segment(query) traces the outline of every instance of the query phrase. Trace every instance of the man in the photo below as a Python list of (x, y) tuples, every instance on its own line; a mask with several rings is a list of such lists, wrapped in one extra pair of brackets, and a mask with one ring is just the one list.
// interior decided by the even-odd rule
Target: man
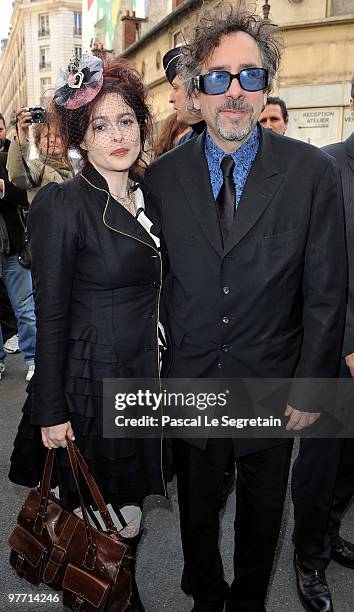
[(279, 134), (284, 135), (287, 129), (289, 117), (287, 108), (285, 102), (281, 98), (268, 96), (265, 106), (258, 121), (264, 128), (269, 129)]
[[(18, 352), (17, 331), (17, 322), (3, 282), (0, 277), (0, 323), (3, 332), (4, 346), (6, 352), (14, 353)], [(6, 127), (3, 115), (0, 112), (0, 153), (7, 153), (11, 142), (6, 138)], [(6, 166), (6, 154), (4, 157), (0, 156), (0, 164), (4, 169)]]
[[(325, 611), (329, 612), (333, 610), (332, 598), (326, 580), (325, 569), (331, 559), (348, 568), (354, 569), (354, 545), (341, 537), (339, 533), (342, 517), (354, 493), (354, 439), (301, 439), (299, 454), (294, 466), (292, 483), (295, 519), (294, 539), (296, 550), (296, 568), (298, 591), (301, 601), (309, 612)], [(346, 141), (324, 147), (325, 151), (335, 158), (340, 168), (344, 199), (348, 259), (349, 287), (345, 329), (340, 368), (340, 377), (354, 377), (354, 243), (353, 239), (354, 225), (353, 207), (354, 187), (354, 133)], [(352, 116), (354, 116), (354, 78), (353, 76), (350, 104)]]
[(175, 110), (178, 122), (183, 122), (192, 127), (192, 130), (180, 139), (177, 144), (181, 144), (186, 141), (197, 136), (202, 133), (205, 127), (205, 123), (202, 119), (200, 113), (196, 112), (192, 114), (188, 109), (188, 99), (185, 84), (178, 74), (178, 63), (182, 55), (183, 47), (180, 46), (168, 51), (163, 58), (163, 65), (166, 76), (171, 85), (171, 91), (169, 101)]
[[(25, 359), (28, 369), (25, 380), (30, 380), (34, 372), (35, 344), (36, 332), (34, 304), (32, 293), (32, 285), (31, 272), (20, 265), (18, 255), (22, 250), (24, 242), (24, 231), (19, 214), (18, 207), (28, 207), (26, 192), (15, 187), (8, 179), (7, 172), (0, 163), (0, 278), (3, 282), (8, 295), (16, 317), (19, 336), (19, 347)], [(0, 326), (0, 381), (5, 372), (5, 358), (4, 341), (1, 324)], [(0, 129), (2, 122), (6, 126), (1, 114), (0, 121)], [(6, 132), (2, 133), (6, 143)]]
[[(293, 378), (285, 413), (289, 418), (287, 429), (298, 431), (318, 419), (316, 398), (306, 392), (306, 382), (297, 379), (335, 376), (340, 355), (340, 331), (343, 325), (346, 276), (342, 204), (338, 170), (329, 156), (309, 145), (277, 136), (257, 124), (280, 59), (273, 27), (260, 19), (257, 15), (231, 8), (224, 17), (219, 8), (201, 18), (183, 55), (181, 68), (192, 101), (208, 125), (205, 133), (157, 159), (146, 174), (146, 190), (161, 210), (162, 230), (171, 266), (166, 295), (173, 345), (173, 356), (169, 376), (179, 378)], [(176, 440), (176, 461), (183, 550), (196, 612), (217, 612), (223, 610), (225, 599), (227, 612), (263, 612), (283, 510), (292, 446), (288, 440), (200, 439)], [(234, 578), (230, 591), (224, 579), (218, 543), (219, 531), (218, 509), (224, 470), (231, 454), (236, 458), (237, 467)]]

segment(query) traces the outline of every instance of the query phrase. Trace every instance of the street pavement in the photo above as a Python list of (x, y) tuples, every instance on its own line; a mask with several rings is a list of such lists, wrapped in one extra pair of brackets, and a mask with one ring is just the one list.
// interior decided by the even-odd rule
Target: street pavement
[[(139, 551), (137, 578), (146, 612), (190, 612), (193, 602), (178, 588), (183, 563), (179, 534), (176, 486), (174, 481), (169, 488), (169, 500), (155, 496), (148, 497), (145, 504), (145, 532)], [(28, 492), (26, 488), (13, 485), (7, 478), (9, 458), (25, 395), (25, 366), (20, 355), (9, 355), (6, 364), (6, 373), (0, 384), (0, 431), (1, 469), (0, 492), (2, 520), (0, 525), (1, 541), (0, 559), (1, 575), (1, 588), (0, 611), (23, 612), (54, 612), (62, 609), (61, 598), (59, 603), (9, 603), (9, 595), (14, 593), (39, 594), (48, 594), (53, 592), (44, 586), (34, 587), (17, 577), (8, 563), (9, 550), (7, 544), (8, 537), (15, 525), (18, 511)], [(290, 496), (288, 492), (275, 567), (267, 605), (267, 612), (300, 612), (304, 610), (297, 599), (292, 560), (293, 552), (291, 537), (293, 521)], [(354, 571), (340, 566), (332, 562), (327, 571), (327, 577), (332, 593), (336, 612), (354, 612)], [(222, 515), (221, 524), (221, 547), (226, 579), (230, 582), (232, 578), (233, 521), (236, 497), (232, 494)], [(342, 536), (354, 541), (354, 504), (343, 521)]]

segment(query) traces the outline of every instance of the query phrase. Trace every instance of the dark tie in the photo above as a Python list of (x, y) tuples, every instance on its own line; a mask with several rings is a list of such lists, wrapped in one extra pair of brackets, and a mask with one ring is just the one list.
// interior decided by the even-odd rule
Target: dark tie
[(223, 174), (223, 184), (217, 197), (217, 202), (219, 209), (219, 215), (222, 233), (224, 240), (225, 240), (229, 232), (233, 222), (235, 212), (236, 198), (236, 193), (233, 174), (235, 163), (231, 156), (227, 156), (223, 158), (220, 166)]

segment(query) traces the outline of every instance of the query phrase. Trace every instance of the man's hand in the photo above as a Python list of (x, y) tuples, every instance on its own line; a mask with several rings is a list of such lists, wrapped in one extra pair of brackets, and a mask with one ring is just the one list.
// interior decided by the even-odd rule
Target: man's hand
[(4, 191), (4, 180), (2, 179), (0, 179), (0, 198), (3, 197)]
[(19, 144), (23, 144), (26, 140), (28, 136), (28, 129), (32, 122), (32, 116), (27, 107), (22, 107), (17, 110), (16, 114), (17, 120), (17, 128)]
[(345, 360), (346, 364), (350, 371), (352, 377), (354, 377), (354, 353), (351, 353), (345, 357)]
[(284, 415), (290, 417), (287, 424), (286, 429), (288, 431), (298, 431), (303, 429), (311, 425), (317, 421), (321, 414), (322, 413), (313, 413), (305, 412), (298, 410), (294, 408), (289, 405), (287, 405)]
[(71, 425), (70, 421), (68, 422), (48, 427), (41, 427), (42, 441), (45, 447), (49, 449), (67, 446), (66, 437), (68, 437), (71, 441), (75, 440), (74, 434)]

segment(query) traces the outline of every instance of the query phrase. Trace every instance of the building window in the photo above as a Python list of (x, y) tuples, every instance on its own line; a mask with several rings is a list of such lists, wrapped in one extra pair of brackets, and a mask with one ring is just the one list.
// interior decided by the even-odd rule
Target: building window
[(82, 16), (81, 12), (74, 12), (74, 35), (81, 35), (82, 33)]
[(46, 92), (51, 86), (51, 79), (50, 77), (40, 78), (40, 94), (41, 96), (46, 93)]
[(156, 54), (156, 69), (159, 70), (161, 66), (161, 54), (159, 50)]
[(49, 14), (40, 14), (39, 17), (39, 30), (38, 35), (41, 37), (50, 35), (49, 22)]
[(77, 60), (80, 60), (82, 56), (82, 47), (80, 46), (75, 46), (74, 49), (74, 55)]
[(172, 48), (174, 48), (178, 46), (183, 45), (185, 42), (181, 29), (172, 34)]
[(40, 59), (39, 68), (42, 70), (46, 69), (50, 69), (49, 54), (49, 47), (40, 47)]
[(331, 16), (344, 15), (349, 14), (354, 14), (353, 0), (332, 0), (331, 5)]

